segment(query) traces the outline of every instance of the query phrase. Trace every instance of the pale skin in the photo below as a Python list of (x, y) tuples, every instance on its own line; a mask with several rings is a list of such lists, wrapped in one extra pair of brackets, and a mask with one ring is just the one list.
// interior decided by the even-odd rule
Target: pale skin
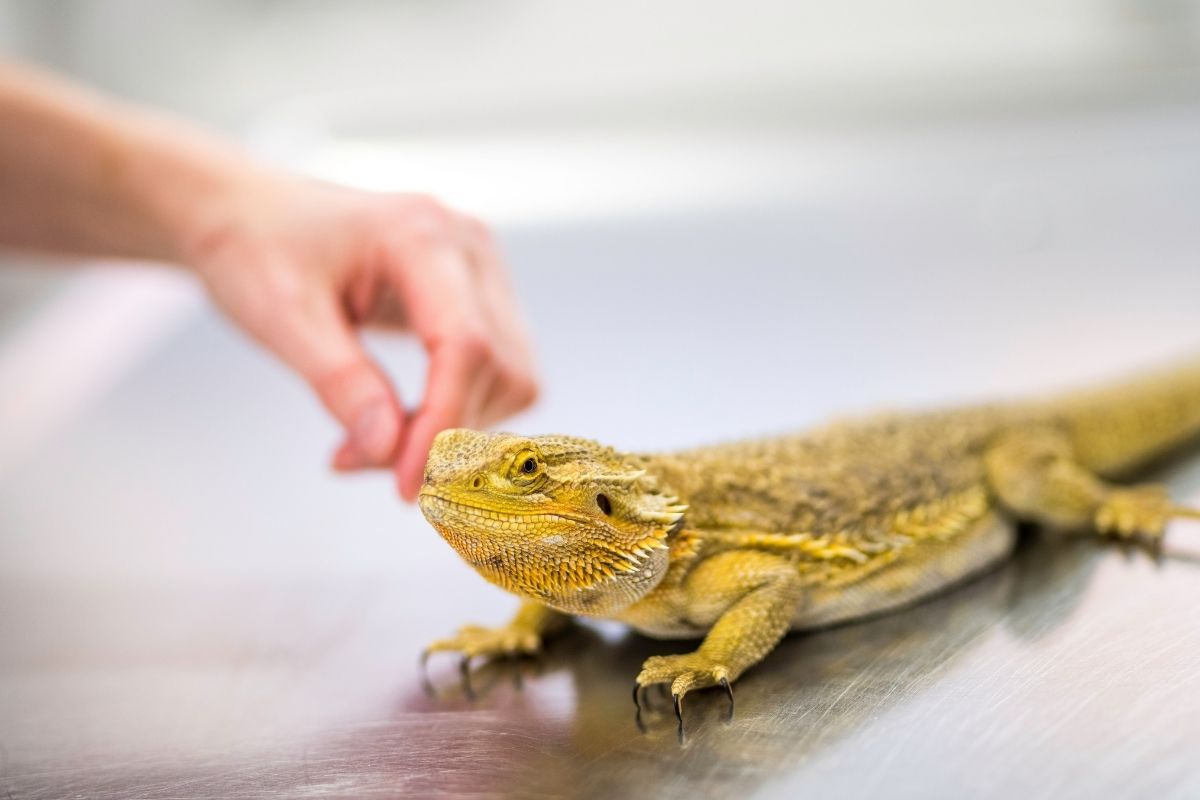
[[(530, 405), (538, 392), (531, 344), (496, 242), (484, 224), (425, 195), (373, 193), (312, 181), (265, 166), (229, 144), (181, 122), (110, 100), (20, 64), (0, 64), (0, 247), (73, 255), (131, 258), (178, 264), (194, 273), (229, 318), (304, 379), (345, 432), (331, 459), (335, 470), (393, 468), (401, 496), (415, 500), (428, 450), (438, 431), (459, 425), (488, 426)], [(418, 338), (429, 356), (425, 398), (404, 397), (362, 345), (358, 333), (368, 327), (405, 331)]]

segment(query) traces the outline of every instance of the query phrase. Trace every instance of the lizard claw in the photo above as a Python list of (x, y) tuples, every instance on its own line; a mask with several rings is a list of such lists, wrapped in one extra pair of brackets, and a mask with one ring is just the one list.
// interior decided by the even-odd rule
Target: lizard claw
[(471, 660), (477, 657), (486, 659), (502, 657), (510, 658), (523, 655), (533, 655), (541, 650), (541, 638), (537, 633), (524, 627), (510, 625), (497, 628), (488, 628), (477, 626), (467, 626), (459, 630), (455, 636), (432, 643), (421, 653), (420, 666), (423, 685), (428, 693), (433, 694), (433, 687), (429, 681), (426, 668), (429, 657), (436, 652), (456, 652), (460, 654), (459, 670), (464, 694), (469, 698), (474, 697), (470, 679)]
[(648, 658), (637, 678), (634, 696), (640, 717), (639, 689), (654, 684), (669, 684), (674, 708), (682, 737), (684, 698), (690, 690), (715, 686), (724, 688), (729, 698), (729, 709), (727, 721), (732, 719), (733, 707), (733, 695), (730, 677), (731, 672), (728, 666), (716, 662), (698, 651), (693, 653), (665, 656), (656, 656)]
[(436, 696), (436, 692), (428, 676), (427, 664), (431, 651), (427, 648), (421, 651), (419, 662), (419, 669), (421, 684), (423, 690), (427, 696), (432, 697)]
[(469, 700), (475, 699), (474, 692), (470, 680), (470, 669), (471, 655), (464, 654), (460, 661), (459, 668), (463, 693)]

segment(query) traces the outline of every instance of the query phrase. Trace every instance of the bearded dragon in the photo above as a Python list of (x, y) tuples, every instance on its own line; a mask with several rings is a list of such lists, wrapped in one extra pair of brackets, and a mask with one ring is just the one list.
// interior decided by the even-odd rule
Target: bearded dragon
[(457, 429), (441, 432), (432, 445), (418, 502), (424, 515), (448, 543), (484, 578), (525, 600), (512, 622), (500, 628), (467, 627), (424, 652), (457, 651), (465, 659), (532, 653), (572, 615), (618, 620), (653, 638), (704, 638), (691, 653), (649, 657), (636, 678), (633, 694), (652, 684), (668, 685), (681, 726), (683, 698), (689, 691), (717, 685), (727, 690), (732, 713), (732, 683), (766, 656), (788, 631), (813, 629), (898, 609), (985, 570), (1009, 556), (1021, 521), (1156, 544), (1171, 517), (1200, 517), (1199, 511), (1175, 505), (1161, 486), (1112, 484), (1200, 433), (1200, 367), (1199, 363), (1146, 377), (1132, 383), (1045, 400), (944, 411), (882, 415), (840, 422), (810, 432), (663, 454), (624, 453), (587, 439), (556, 435), (528, 436)]

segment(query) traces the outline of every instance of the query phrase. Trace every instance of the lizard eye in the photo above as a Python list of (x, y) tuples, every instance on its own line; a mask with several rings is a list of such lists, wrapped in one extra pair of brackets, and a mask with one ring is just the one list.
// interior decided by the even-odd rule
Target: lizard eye
[(510, 478), (518, 485), (524, 487), (532, 487), (544, 477), (543, 464), (538, 453), (530, 448), (511, 456), (513, 460), (508, 468)]

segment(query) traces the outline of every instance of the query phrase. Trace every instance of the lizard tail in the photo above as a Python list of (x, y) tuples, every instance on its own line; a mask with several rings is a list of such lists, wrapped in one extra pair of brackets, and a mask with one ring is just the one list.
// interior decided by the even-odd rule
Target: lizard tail
[(1111, 477), (1128, 475), (1200, 439), (1200, 360), (1194, 360), (1181, 366), (1144, 375), (1116, 385), (1062, 397), (1052, 404), (1056, 416), (1066, 421), (1076, 456), (1082, 465), (1101, 475)]

